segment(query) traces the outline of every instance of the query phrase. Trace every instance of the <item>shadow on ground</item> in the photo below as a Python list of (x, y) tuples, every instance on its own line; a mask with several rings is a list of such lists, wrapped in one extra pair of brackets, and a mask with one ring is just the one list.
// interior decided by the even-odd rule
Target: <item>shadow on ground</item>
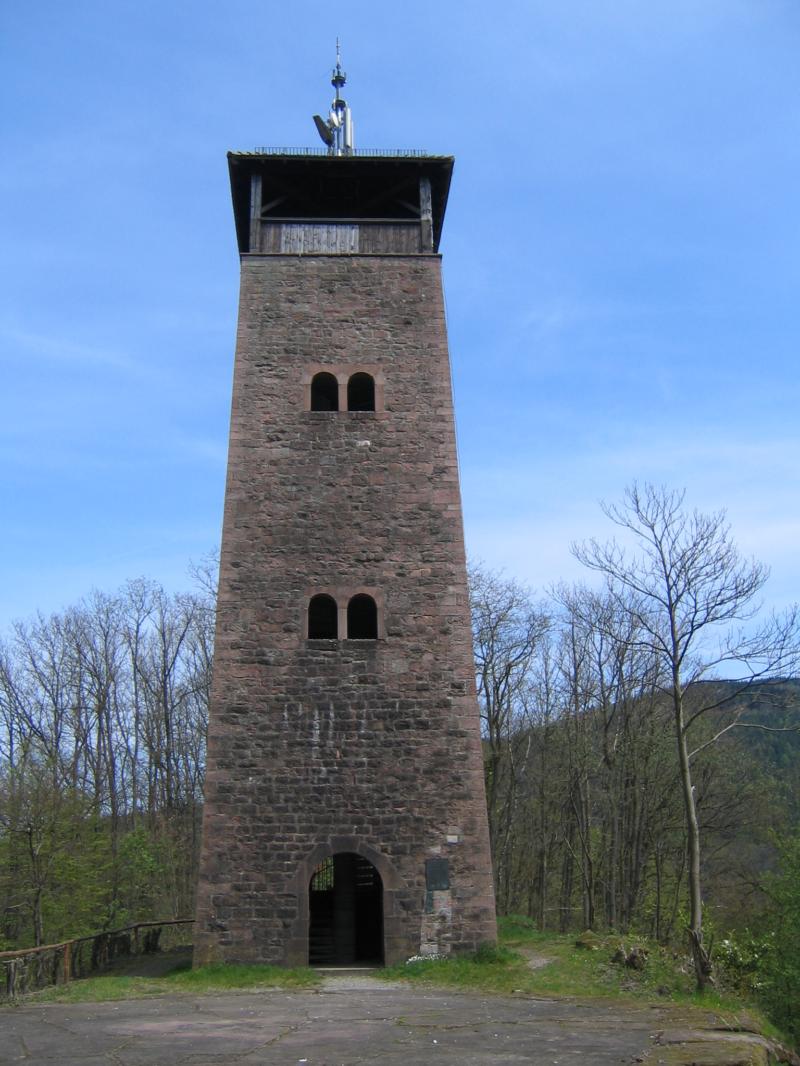
[(102, 976), (120, 976), (153, 978), (162, 977), (171, 972), (178, 969), (187, 969), (191, 967), (192, 959), (192, 946), (183, 946), (169, 949), (152, 954), (144, 954), (119, 958), (109, 967), (102, 971)]

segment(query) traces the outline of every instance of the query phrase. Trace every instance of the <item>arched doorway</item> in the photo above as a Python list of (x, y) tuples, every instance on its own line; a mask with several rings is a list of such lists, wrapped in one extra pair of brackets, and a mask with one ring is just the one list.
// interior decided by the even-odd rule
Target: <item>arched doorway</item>
[(309, 966), (379, 965), (383, 963), (383, 885), (377, 869), (365, 858), (355, 853), (343, 852), (324, 859), (316, 868), (309, 882)]

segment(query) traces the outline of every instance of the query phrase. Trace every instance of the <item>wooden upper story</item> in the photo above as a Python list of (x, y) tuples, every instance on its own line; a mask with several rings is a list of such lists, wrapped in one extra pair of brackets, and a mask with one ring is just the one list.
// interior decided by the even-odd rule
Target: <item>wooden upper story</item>
[(438, 252), (454, 158), (411, 153), (383, 154), (363, 153), (337, 157), (310, 151), (268, 150), (250, 153), (227, 153), (239, 250), (243, 254), (425, 255)]

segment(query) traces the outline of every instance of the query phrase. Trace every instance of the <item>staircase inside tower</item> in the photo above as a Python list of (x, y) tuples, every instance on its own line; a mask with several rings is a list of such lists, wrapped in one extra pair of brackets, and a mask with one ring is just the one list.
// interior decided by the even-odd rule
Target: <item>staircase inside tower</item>
[(309, 886), (309, 965), (317, 966), (381, 965), (383, 961), (383, 946), (382, 883), (378, 871), (368, 860), (354, 853), (339, 853), (323, 861), (313, 873)]

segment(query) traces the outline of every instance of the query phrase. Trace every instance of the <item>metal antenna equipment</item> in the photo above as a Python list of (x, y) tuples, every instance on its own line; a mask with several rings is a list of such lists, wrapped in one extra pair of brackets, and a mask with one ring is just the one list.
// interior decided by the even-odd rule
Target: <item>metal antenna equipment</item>
[(339, 40), (337, 37), (336, 46), (336, 65), (332, 72), (331, 84), (336, 91), (327, 120), (315, 114), (313, 120), (321, 138), (328, 148), (329, 154), (338, 156), (351, 155), (354, 149), (354, 130), (351, 110), (342, 96), (340, 92), (346, 82), (346, 73), (342, 70)]

